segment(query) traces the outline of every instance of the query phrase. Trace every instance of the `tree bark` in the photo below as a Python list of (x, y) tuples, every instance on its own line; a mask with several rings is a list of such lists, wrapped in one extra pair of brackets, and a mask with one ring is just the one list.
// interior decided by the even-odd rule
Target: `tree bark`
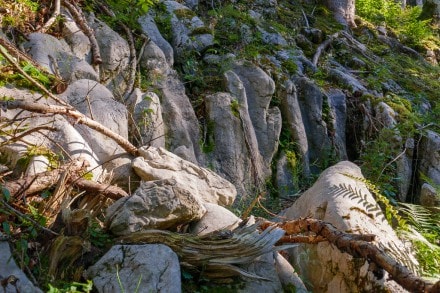
[(334, 13), (334, 16), (337, 21), (345, 26), (352, 27), (356, 27), (356, 25), (354, 21), (355, 13), (355, 0), (324, 0), (324, 4)]
[(435, 284), (428, 282), (417, 276), (406, 267), (400, 264), (381, 250), (371, 243), (367, 242), (374, 239), (373, 235), (358, 235), (345, 233), (340, 231), (330, 224), (319, 220), (307, 218), (278, 223), (266, 221), (259, 226), (263, 230), (270, 226), (275, 226), (283, 229), (287, 235), (297, 234), (309, 232), (313, 232), (318, 236), (322, 236), (339, 249), (356, 257), (362, 257), (373, 262), (388, 272), (397, 283), (410, 292), (431, 293), (439, 292), (440, 281)]

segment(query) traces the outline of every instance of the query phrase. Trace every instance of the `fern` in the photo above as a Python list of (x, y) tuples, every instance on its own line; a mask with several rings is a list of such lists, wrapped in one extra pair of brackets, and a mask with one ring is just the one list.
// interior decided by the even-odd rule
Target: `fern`
[(364, 183), (373, 196), (383, 212), (389, 224), (394, 228), (398, 228), (403, 230), (407, 230), (407, 224), (405, 220), (400, 216), (397, 208), (391, 204), (388, 198), (382, 194), (375, 184), (365, 178), (354, 176), (350, 174), (346, 173), (341, 173), (345, 176), (350, 178)]

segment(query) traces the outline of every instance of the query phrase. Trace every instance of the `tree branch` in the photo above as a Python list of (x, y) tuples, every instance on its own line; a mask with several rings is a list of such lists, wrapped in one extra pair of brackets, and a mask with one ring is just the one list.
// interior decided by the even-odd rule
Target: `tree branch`
[(14, 100), (12, 101), (0, 101), (0, 106), (9, 109), (16, 109), (18, 108), (32, 112), (41, 113), (46, 114), (44, 113), (62, 114), (75, 119), (77, 123), (83, 124), (107, 136), (112, 139), (116, 142), (126, 151), (130, 154), (134, 156), (138, 156), (138, 149), (128, 141), (128, 140), (116, 133), (99, 123), (89, 118), (83, 114), (75, 110), (66, 107), (54, 105), (47, 105), (35, 103), (28, 102), (20, 100)]
[(367, 235), (364, 240), (365, 235), (357, 235), (345, 233), (340, 231), (330, 224), (319, 220), (307, 218), (278, 223), (267, 221), (262, 222), (260, 228), (263, 230), (270, 226), (278, 227), (283, 229), (287, 235), (298, 234), (308, 232), (312, 232), (326, 239), (340, 250), (348, 253), (356, 257), (362, 257), (373, 262), (388, 272), (397, 283), (410, 292), (433, 293), (437, 292), (440, 285), (440, 281), (434, 285), (417, 276), (406, 267), (400, 264), (374, 245), (366, 241), (370, 239), (372, 235)]

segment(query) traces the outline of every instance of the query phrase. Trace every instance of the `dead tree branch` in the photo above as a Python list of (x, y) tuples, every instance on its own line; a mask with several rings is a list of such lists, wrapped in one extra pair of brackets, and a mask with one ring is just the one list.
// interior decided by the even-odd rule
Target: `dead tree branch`
[(81, 178), (77, 180), (73, 181), (74, 185), (80, 189), (89, 192), (93, 192), (97, 193), (102, 194), (106, 197), (115, 200), (121, 199), (120, 198), (128, 196), (128, 193), (126, 192), (122, 189), (116, 186), (103, 184)]
[(116, 133), (99, 123), (89, 118), (83, 114), (75, 110), (66, 107), (54, 105), (47, 105), (35, 103), (32, 103), (20, 100), (15, 100), (11, 101), (0, 101), (0, 106), (9, 109), (17, 109), (17, 108), (33, 112), (46, 114), (47, 113), (58, 114), (65, 115), (71, 118), (75, 119), (75, 123), (83, 124), (107, 136), (112, 139), (131, 155), (136, 156), (138, 155), (138, 149), (128, 141), (128, 140)]
[(431, 293), (437, 292), (440, 285), (440, 281), (434, 285), (417, 276), (406, 267), (399, 263), (373, 244), (365, 240), (372, 240), (372, 235), (360, 235), (354, 236), (350, 234), (340, 231), (330, 224), (319, 220), (309, 218), (301, 219), (278, 223), (267, 221), (263, 222), (259, 227), (263, 230), (270, 226), (274, 226), (283, 229), (287, 235), (291, 235), (309, 232), (313, 232), (318, 236), (322, 236), (335, 246), (340, 250), (348, 253), (356, 257), (362, 257), (375, 263), (389, 273), (392, 278), (404, 288), (410, 292)]
[(68, 9), (71, 14), (73, 18), (80, 28), (89, 39), (90, 41), (93, 58), (93, 61), (92, 61), (94, 65), (98, 65), (102, 63), (102, 59), (100, 53), (100, 49), (96, 38), (93, 29), (89, 27), (85, 18), (81, 12), (81, 11), (77, 9), (74, 5), (67, 0), (63, 0), (63, 5)]
[(60, 14), (60, 0), (55, 0), (55, 6), (54, 11), (52, 15), (48, 21), (37, 31), (44, 34), (53, 24), (56, 20), (57, 18)]
[(5, 50), (4, 48), (0, 46), (0, 53), (7, 59), (9, 63), (13, 65), (16, 69), (21, 74), (27, 79), (44, 93), (46, 94), (55, 101), (60, 104), (66, 106), (64, 107), (73, 108), (65, 102), (61, 100), (44, 87), (44, 86), (34, 79), (29, 75), (20, 67), (18, 63), (13, 60)]
[(339, 36), (339, 33), (332, 34), (334, 35), (329, 36), (329, 38), (319, 45), (312, 59), (312, 62), (314, 66), (317, 66), (319, 59), (322, 53), (333, 41), (333, 40)]

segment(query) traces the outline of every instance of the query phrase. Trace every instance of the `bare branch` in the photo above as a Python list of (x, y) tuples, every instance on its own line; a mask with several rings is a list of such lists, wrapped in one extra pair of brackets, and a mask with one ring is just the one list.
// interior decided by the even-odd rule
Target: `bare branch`
[(55, 0), (55, 8), (53, 13), (49, 20), (37, 31), (44, 34), (52, 25), (60, 14), (60, 0)]
[(14, 100), (12, 101), (0, 101), (0, 106), (9, 109), (16, 109), (18, 108), (32, 112), (41, 113), (46, 113), (61, 114), (75, 119), (77, 123), (83, 124), (107, 136), (112, 139), (116, 142), (125, 150), (129, 153), (134, 156), (138, 156), (138, 149), (128, 141), (128, 140), (116, 133), (99, 123), (89, 118), (83, 114), (77, 111), (70, 108), (65, 107), (56, 105), (47, 105), (35, 103), (32, 103), (20, 100)]

